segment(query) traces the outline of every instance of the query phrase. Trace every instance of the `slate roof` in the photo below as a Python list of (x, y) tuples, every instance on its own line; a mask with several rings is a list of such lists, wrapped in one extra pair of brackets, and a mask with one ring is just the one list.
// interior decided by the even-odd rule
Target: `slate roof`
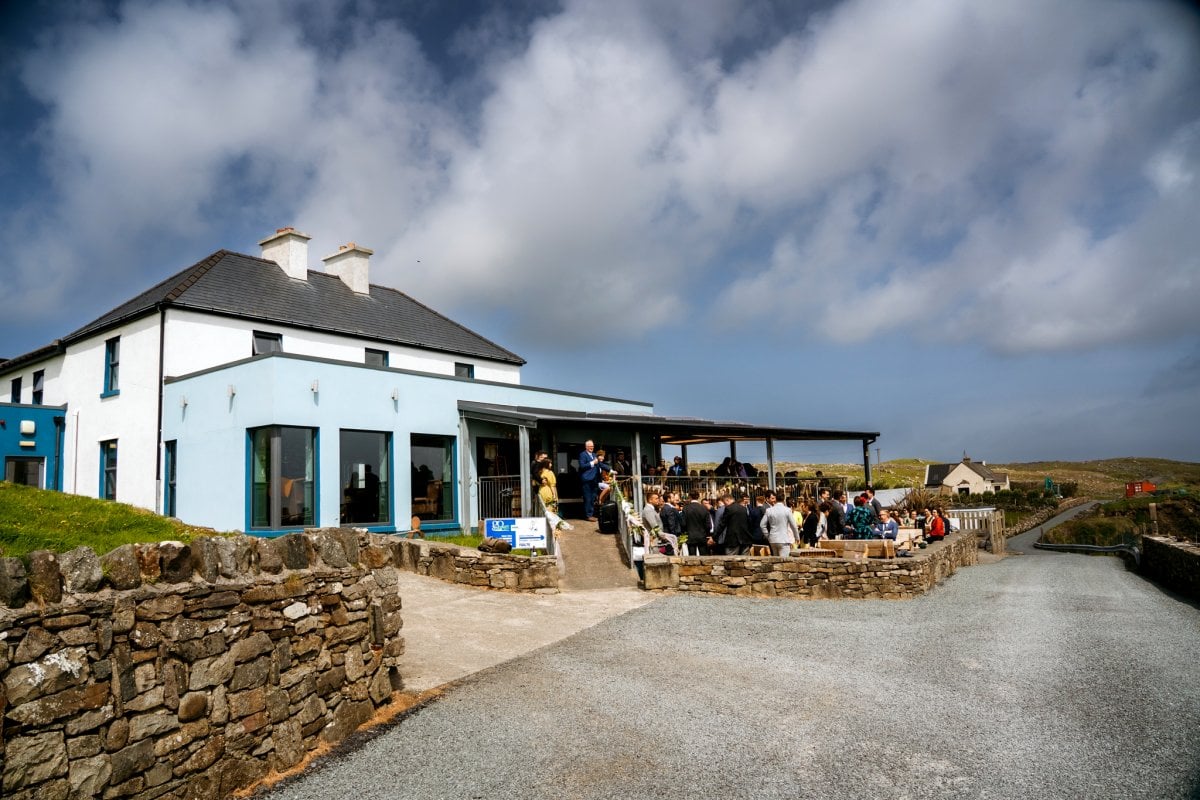
[[(368, 296), (353, 292), (336, 276), (309, 269), (307, 282), (289, 278), (275, 262), (222, 249), (174, 275), (82, 327), (54, 344), (62, 346), (159, 309), (160, 305), (239, 318), (264, 323), (309, 329), (521, 365), (526, 360), (396, 290), (372, 284)], [(28, 353), (2, 365), (0, 369), (26, 359)]]

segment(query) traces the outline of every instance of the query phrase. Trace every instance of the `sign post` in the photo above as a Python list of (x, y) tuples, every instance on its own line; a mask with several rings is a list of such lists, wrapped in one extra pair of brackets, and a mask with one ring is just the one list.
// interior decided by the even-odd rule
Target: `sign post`
[(516, 518), (490, 518), (484, 520), (484, 535), (488, 537), (507, 540), (514, 549), (545, 550), (549, 553), (552, 540), (548, 535), (548, 523), (545, 517), (518, 517)]

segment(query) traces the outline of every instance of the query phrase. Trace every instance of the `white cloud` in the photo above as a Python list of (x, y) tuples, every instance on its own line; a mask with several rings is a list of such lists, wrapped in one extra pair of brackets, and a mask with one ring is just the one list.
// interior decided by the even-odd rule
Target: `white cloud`
[[(126, 297), (150, 282), (124, 273), (148, 244), (169, 235), (191, 244), (252, 249), (249, 242), (211, 241), (219, 228), (249, 217), (265, 232), (292, 222), (312, 234), (317, 257), (350, 239), (375, 248), (374, 280), (402, 287), (444, 311), (493, 305), (522, 309), (512, 347), (552, 326), (564, 347), (596, 339), (595, 329), (578, 324), (580, 306), (597, 309), (615, 338), (640, 335), (672, 320), (719, 320), (729, 304), (833, 342), (904, 333), (936, 340), (950, 323), (988, 347), (1011, 352), (1095, 347), (1115, 340), (1177, 337), (1195, 331), (1200, 245), (1197, 127), (1200, 114), (1197, 20), (1173, 6), (1099, 2), (948, 4), (934, 0), (847, 0), (789, 30), (768, 30), (785, 4), (723, 2), (651, 4), (578, 0), (520, 32), (493, 16), (467, 27), (451, 48), (482, 70), (448, 82), (400, 22), (370, 16), (371, 5), (309, 6), (299, 15), (287, 4), (126, 3), (117, 19), (64, 24), (27, 62), (27, 83), (50, 110), (44, 129), (53, 214), (41, 222), (11, 219), (2, 236), (20, 271), (0, 289), (0, 302), (31, 315), (50, 307), (75, 286), (129, 282)], [(686, 297), (728, 286), (711, 308), (688, 308)], [(40, 241), (56, 242), (52, 268), (43, 266)]]

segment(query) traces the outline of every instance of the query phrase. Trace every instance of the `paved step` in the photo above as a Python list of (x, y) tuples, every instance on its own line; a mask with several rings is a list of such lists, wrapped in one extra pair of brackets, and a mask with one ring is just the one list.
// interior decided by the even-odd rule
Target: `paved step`
[(562, 591), (574, 591), (637, 586), (636, 574), (622, 563), (615, 535), (599, 534), (597, 524), (579, 520), (570, 520), (573, 529), (561, 532), (559, 543), (565, 567), (565, 573), (561, 582)]

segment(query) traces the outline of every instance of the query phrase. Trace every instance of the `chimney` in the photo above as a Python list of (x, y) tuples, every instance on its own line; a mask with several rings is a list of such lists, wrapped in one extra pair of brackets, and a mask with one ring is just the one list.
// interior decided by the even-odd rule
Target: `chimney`
[(337, 252), (324, 258), (326, 273), (339, 277), (350, 289), (356, 293), (369, 295), (369, 276), (368, 267), (369, 257), (373, 254), (373, 250), (359, 246), (353, 241), (339, 247)]
[(293, 226), (279, 229), (272, 235), (258, 242), (262, 248), (261, 257), (265, 260), (271, 260), (276, 262), (291, 279), (307, 280), (308, 260), (308, 242), (312, 237), (297, 231)]

